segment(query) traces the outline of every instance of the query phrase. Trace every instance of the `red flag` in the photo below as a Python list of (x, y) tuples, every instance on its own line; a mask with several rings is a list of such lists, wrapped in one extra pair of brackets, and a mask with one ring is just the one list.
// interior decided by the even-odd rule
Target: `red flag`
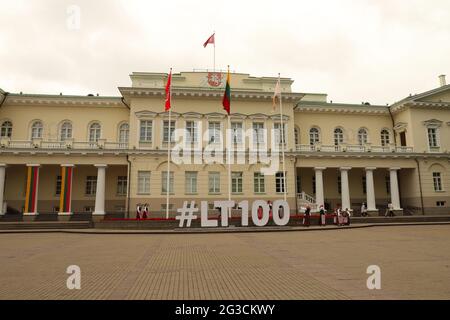
[(203, 45), (205, 47), (209, 44), (215, 44), (215, 33), (213, 33)]
[(172, 73), (172, 69), (170, 69), (170, 73), (168, 78), (165, 90), (166, 97), (165, 102), (165, 111), (169, 111), (171, 107), (171, 91)]

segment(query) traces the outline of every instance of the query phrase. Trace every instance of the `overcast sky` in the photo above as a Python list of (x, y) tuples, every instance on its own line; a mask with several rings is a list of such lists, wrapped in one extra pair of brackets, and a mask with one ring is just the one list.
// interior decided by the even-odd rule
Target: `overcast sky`
[[(379, 104), (392, 103), (408, 95), (438, 87), (438, 75), (447, 74), (450, 83), (450, 0), (317, 0), (311, 1), (261, 0), (257, 1), (231, 0), (216, 1), (140, 0), (0, 0), (0, 88), (8, 92), (46, 93), (119, 95), (117, 86), (130, 86), (129, 74), (134, 71), (167, 72), (171, 66), (175, 72), (212, 68), (212, 47), (204, 49), (202, 43), (216, 30), (216, 65), (224, 70), (229, 63), (232, 70), (257, 76), (276, 76), (278, 72), (295, 80), (293, 91), (329, 93), (329, 101), (359, 103), (363, 101)], [(76, 24), (76, 10), (80, 9), (80, 25)]]

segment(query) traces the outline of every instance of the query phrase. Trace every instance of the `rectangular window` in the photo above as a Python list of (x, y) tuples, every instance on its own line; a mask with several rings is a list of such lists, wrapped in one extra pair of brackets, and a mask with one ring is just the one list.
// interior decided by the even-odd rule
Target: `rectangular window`
[(254, 123), (253, 124), (253, 142), (256, 144), (263, 144), (264, 142), (264, 123), (256, 122)]
[(137, 181), (138, 185), (138, 189), (137, 193), (140, 194), (150, 194), (150, 184), (151, 172), (149, 171), (138, 171), (138, 177)]
[(284, 180), (285, 174), (282, 172), (278, 172), (277, 174), (276, 172), (275, 184), (276, 188), (276, 192), (279, 193), (284, 193), (285, 191), (285, 178)]
[(338, 193), (341, 194), (342, 192), (342, 186), (341, 177), (339, 174), (337, 181)]
[(367, 189), (366, 180), (366, 176), (362, 176), (362, 186), (363, 194), (367, 194)]
[(197, 130), (198, 132), (197, 126), (197, 122), (193, 121), (187, 121), (186, 124), (186, 144), (197, 143)]
[(312, 187), (313, 193), (315, 196), (316, 192), (316, 179), (315, 174), (312, 178)]
[(445, 201), (437, 201), (436, 204), (437, 207), (445, 207), (446, 203)]
[(260, 172), (255, 172), (254, 175), (254, 193), (265, 193), (265, 176)]
[(428, 136), (429, 144), (430, 148), (434, 148), (438, 147), (437, 130), (437, 128), (428, 128)]
[(209, 139), (209, 143), (218, 143), (220, 142), (221, 134), (221, 126), (220, 122), (209, 122), (208, 127)]
[(172, 194), (174, 191), (174, 172), (171, 171), (169, 174), (169, 190), (167, 190), (167, 184), (168, 178), (167, 171), (163, 171), (165, 172), (162, 172), (162, 178), (161, 183), (162, 183), (161, 187), (161, 191), (164, 195), (165, 194), (168, 192)]
[(275, 144), (277, 145), (286, 144), (286, 125), (284, 122), (282, 126), (281, 123), (274, 123), (274, 132)]
[[(169, 139), (169, 122), (168, 120), (163, 122), (163, 143), (168, 143)], [(170, 121), (170, 132), (171, 142), (174, 142), (174, 133), (176, 124), (175, 121)]]
[(302, 189), (301, 176), (299, 175), (296, 176), (296, 181), (297, 193), (301, 193), (302, 191)]
[(85, 194), (91, 196), (95, 195), (96, 193), (97, 180), (97, 176), (87, 176), (86, 181), (86, 185)]
[(121, 196), (125, 196), (127, 193), (127, 176), (118, 176), (117, 181), (117, 195)]
[(220, 173), (218, 172), (209, 172), (208, 181), (209, 194), (210, 193), (220, 193)]
[(243, 191), (243, 173), (241, 172), (232, 172), (231, 179), (232, 189), (232, 193), (242, 193)]
[(57, 176), (56, 179), (56, 188), (55, 193), (56, 195), (60, 195), (61, 194), (62, 180), (62, 176)]
[(152, 140), (152, 126), (153, 122), (150, 120), (141, 120), (140, 123), (140, 141), (143, 142), (151, 142)]
[(433, 180), (434, 190), (438, 192), (441, 191), (443, 191), (442, 184), (442, 180), (441, 173), (439, 172), (433, 172)]
[(185, 192), (189, 194), (197, 193), (197, 172), (185, 172)]
[(232, 122), (231, 125), (232, 133), (233, 143), (238, 144), (244, 143), (243, 142), (243, 126), (242, 122)]

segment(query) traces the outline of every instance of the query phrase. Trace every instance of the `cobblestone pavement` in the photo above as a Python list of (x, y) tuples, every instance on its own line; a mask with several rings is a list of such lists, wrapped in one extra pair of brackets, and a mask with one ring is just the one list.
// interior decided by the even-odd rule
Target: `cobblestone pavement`
[[(380, 227), (363, 229), (303, 232), (163, 235), (99, 235), (75, 234), (0, 234), (0, 299), (258, 299), (450, 299), (450, 226), (434, 226)], [(366, 284), (367, 277), (366, 270), (369, 265), (379, 265), (382, 272), (382, 289), (373, 291), (367, 289)], [(81, 290), (68, 290), (66, 286), (66, 268), (70, 265), (78, 265), (81, 269)]]

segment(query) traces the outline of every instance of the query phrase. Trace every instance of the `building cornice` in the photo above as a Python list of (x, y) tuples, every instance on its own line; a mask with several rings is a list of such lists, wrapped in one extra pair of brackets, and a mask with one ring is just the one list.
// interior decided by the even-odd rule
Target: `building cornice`
[(445, 110), (450, 110), (450, 103), (448, 102), (425, 102), (411, 101), (403, 104), (396, 105), (391, 108), (393, 114), (396, 114), (402, 111), (406, 110), (410, 108), (420, 109), (424, 109)]
[(299, 113), (303, 112), (312, 113), (337, 113), (356, 114), (379, 115), (388, 115), (389, 111), (387, 106), (377, 106), (365, 105), (345, 104), (326, 103), (314, 102), (309, 102), (305, 101), (297, 104), (294, 110)]
[(23, 105), (30, 106), (47, 106), (70, 107), (125, 107), (121, 100), (121, 97), (109, 97), (87, 96), (75, 96), (53, 95), (39, 95), (17, 94), (10, 94), (6, 103), (6, 105), (10, 105), (14, 106), (18, 105), (23, 106)]
[[(221, 99), (223, 96), (223, 90), (211, 90), (213, 89), (206, 90), (196, 89), (174, 88), (172, 90), (172, 95), (174, 99), (179, 98), (198, 98)], [(125, 99), (134, 98), (146, 98), (150, 97), (163, 98), (165, 95), (165, 89), (161, 88), (143, 88), (123, 87), (119, 87), (119, 91), (121, 92)], [(239, 101), (245, 100), (268, 101), (272, 101), (273, 97), (273, 92), (268, 92), (256, 91), (232, 90), (232, 99)], [(283, 93), (282, 98), (284, 102), (289, 102), (296, 103), (304, 97), (304, 93)]]

